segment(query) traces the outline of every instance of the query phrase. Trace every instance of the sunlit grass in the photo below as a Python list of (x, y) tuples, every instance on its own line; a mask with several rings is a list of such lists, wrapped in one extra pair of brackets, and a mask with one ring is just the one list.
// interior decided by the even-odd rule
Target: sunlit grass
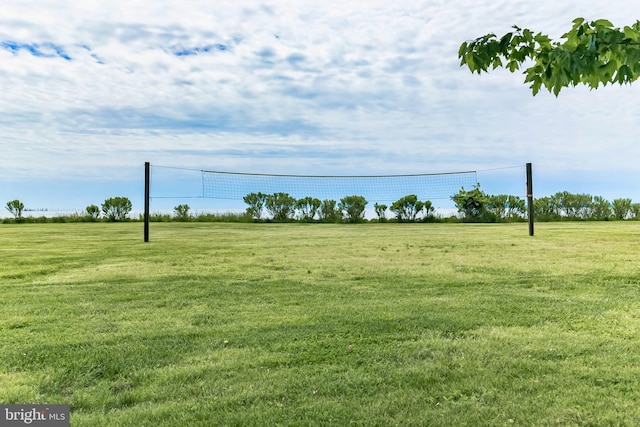
[(234, 224), (182, 223), (152, 224), (151, 242), (143, 244), (141, 224), (86, 224), (4, 225), (0, 227), (0, 403), (70, 403), (73, 425), (204, 425), (540, 425), (636, 425), (640, 419), (640, 363), (639, 222), (538, 224), (533, 239), (527, 235), (526, 224), (479, 225), (465, 224)]

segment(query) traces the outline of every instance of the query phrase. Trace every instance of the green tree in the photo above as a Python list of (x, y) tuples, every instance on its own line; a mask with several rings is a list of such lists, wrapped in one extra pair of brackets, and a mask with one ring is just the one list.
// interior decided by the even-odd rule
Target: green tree
[(565, 217), (569, 219), (585, 219), (590, 218), (593, 204), (593, 197), (588, 194), (574, 194), (567, 191), (565, 191), (554, 194), (561, 211), (563, 211)]
[(363, 196), (354, 195), (350, 196), (347, 196), (341, 199), (338, 205), (339, 210), (341, 210), (344, 214), (345, 219), (349, 222), (354, 223), (358, 222), (364, 219), (365, 211), (367, 203), (368, 203)]
[(388, 208), (388, 206), (384, 204), (378, 204), (377, 201), (374, 205), (375, 212), (378, 218), (379, 222), (386, 222), (386, 211)]
[(458, 53), (461, 67), (466, 65), (472, 73), (486, 72), (491, 68), (504, 67), (513, 73), (524, 65), (528, 66), (523, 73), (525, 77), (524, 82), (529, 83), (534, 97), (542, 87), (558, 96), (562, 88), (582, 84), (594, 89), (602, 85), (617, 83), (622, 84), (630, 83), (640, 78), (640, 21), (620, 29), (604, 18), (587, 23), (583, 18), (576, 18), (571, 29), (562, 36), (562, 40), (554, 41), (544, 34), (513, 26), (514, 30), (499, 37), (492, 33), (461, 44)]
[(113, 222), (121, 221), (126, 220), (128, 215), (132, 209), (132, 203), (128, 198), (124, 197), (114, 197), (105, 200), (101, 207), (104, 216), (108, 221)]
[(433, 206), (432, 202), (428, 200), (424, 201), (423, 213), (424, 213), (423, 221), (429, 222), (434, 220), (435, 218), (435, 209)]
[(525, 213), (526, 205), (524, 200), (517, 196), (503, 194), (499, 195), (493, 195), (487, 196), (487, 210), (500, 219), (521, 219)]
[(251, 193), (243, 197), (244, 202), (249, 205), (246, 210), (246, 214), (252, 218), (259, 220), (262, 216), (262, 213), (266, 199), (266, 195), (260, 192), (256, 193)]
[(622, 220), (626, 219), (630, 212), (632, 203), (631, 199), (625, 198), (613, 199), (612, 206), (613, 216), (615, 219)]
[(295, 208), (298, 212), (299, 219), (303, 221), (310, 221), (314, 219), (318, 212), (320, 208), (322, 203), (319, 199), (311, 197), (306, 197), (296, 201)]
[(631, 217), (637, 220), (639, 220), (640, 218), (640, 203), (633, 203), (630, 208), (630, 213)]
[(495, 219), (495, 215), (488, 211), (487, 207), (488, 201), (488, 197), (484, 192), (480, 190), (480, 185), (476, 184), (473, 189), (468, 191), (463, 188), (455, 195), (451, 197), (459, 213), (463, 215), (464, 219), (470, 221), (491, 221)]
[(402, 197), (396, 201), (392, 203), (390, 210), (395, 213), (397, 218), (398, 222), (409, 221), (415, 221), (418, 216), (424, 208), (424, 203), (418, 200), (417, 195), (413, 194)]
[(86, 207), (86, 211), (88, 216), (91, 221), (97, 221), (99, 217), (100, 213), (100, 209), (97, 205), (92, 204)]
[(487, 197), (487, 210), (493, 213), (497, 218), (502, 219), (507, 216), (508, 202), (508, 195), (492, 195)]
[(590, 219), (601, 220), (608, 220), (611, 216), (612, 212), (611, 203), (602, 197), (600, 196), (594, 196), (591, 203), (590, 210)]
[(190, 215), (189, 216), (190, 207), (186, 204), (181, 204), (175, 207), (174, 208), (174, 213), (177, 218), (181, 221), (186, 221), (189, 219)]
[(296, 199), (286, 193), (278, 192), (265, 197), (265, 204), (266, 208), (272, 216), (273, 220), (277, 221), (282, 220), (290, 219), (295, 212)]
[(336, 222), (340, 220), (341, 215), (336, 206), (337, 202), (334, 200), (327, 199), (322, 201), (320, 209), (320, 216), (322, 221), (329, 222)]
[(20, 200), (16, 199), (11, 201), (7, 202), (6, 207), (7, 210), (13, 215), (16, 220), (22, 219), (22, 214), (24, 210), (25, 206), (24, 205)]

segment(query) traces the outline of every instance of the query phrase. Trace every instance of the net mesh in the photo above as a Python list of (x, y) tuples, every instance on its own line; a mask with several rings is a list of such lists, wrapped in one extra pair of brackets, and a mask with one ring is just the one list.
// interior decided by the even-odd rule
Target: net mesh
[(313, 197), (323, 200), (327, 199), (338, 200), (346, 196), (356, 195), (365, 197), (367, 200), (379, 202), (392, 202), (410, 194), (415, 194), (421, 200), (449, 199), (463, 187), (470, 188), (478, 183), (476, 171), (433, 174), (393, 175), (371, 176), (320, 176), (256, 174), (212, 171), (202, 171), (203, 197), (221, 199), (242, 200), (247, 194), (256, 193), (271, 194), (279, 192), (286, 193), (295, 198)]

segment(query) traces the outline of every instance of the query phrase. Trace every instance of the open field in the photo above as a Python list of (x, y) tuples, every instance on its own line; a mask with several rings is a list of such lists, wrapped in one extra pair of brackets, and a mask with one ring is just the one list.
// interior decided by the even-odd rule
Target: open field
[(152, 223), (150, 243), (143, 243), (141, 223), (0, 225), (0, 403), (70, 403), (72, 426), (347, 425), (636, 425), (640, 424), (640, 222), (575, 222), (536, 224), (536, 237), (528, 237), (526, 224), (364, 224), (360, 225), (196, 223)]

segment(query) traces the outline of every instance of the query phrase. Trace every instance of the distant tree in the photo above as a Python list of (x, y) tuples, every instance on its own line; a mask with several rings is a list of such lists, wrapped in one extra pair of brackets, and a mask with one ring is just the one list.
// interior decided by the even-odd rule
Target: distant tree
[(607, 220), (611, 217), (612, 211), (610, 202), (600, 196), (594, 196), (591, 203), (590, 210), (590, 219), (601, 220)]
[(266, 195), (260, 192), (256, 193), (251, 193), (243, 197), (244, 202), (249, 205), (246, 210), (247, 215), (257, 220), (261, 219), (262, 213), (266, 198)]
[(418, 198), (415, 194), (411, 194), (403, 197), (396, 201), (392, 203), (390, 210), (396, 214), (396, 217), (399, 222), (408, 221), (415, 221), (418, 216), (424, 208), (424, 203), (418, 200)]
[(535, 198), (533, 202), (534, 213), (534, 217), (540, 220), (555, 220), (560, 219), (560, 211), (557, 202), (556, 198), (552, 197), (547, 197), (543, 197)]
[(526, 201), (518, 196), (509, 195), (507, 201), (507, 208), (506, 217), (514, 219), (521, 218), (525, 215), (526, 209)]
[(432, 221), (435, 217), (435, 209), (433, 206), (432, 202), (428, 200), (426, 200), (425, 202), (424, 200), (423, 215), (423, 220), (429, 222), (427, 221)]
[(612, 205), (613, 215), (615, 219), (622, 220), (626, 219), (630, 212), (632, 203), (631, 199), (625, 198), (626, 199), (621, 198), (613, 200)]
[(290, 219), (295, 212), (296, 199), (286, 193), (278, 192), (267, 196), (266, 195), (265, 203), (266, 209), (271, 213), (273, 220), (283, 220)]
[(97, 205), (92, 204), (86, 207), (86, 211), (88, 216), (91, 221), (97, 221), (100, 215), (100, 209)]
[(8, 202), (7, 201), (6, 208), (14, 217), (17, 220), (22, 218), (22, 214), (24, 210), (24, 205), (20, 200), (16, 199)]
[(480, 185), (476, 184), (473, 189), (468, 191), (463, 188), (455, 195), (451, 197), (459, 212), (463, 215), (464, 219), (471, 221), (489, 221), (496, 217), (487, 210), (488, 197), (484, 192), (480, 190)]
[(295, 208), (298, 212), (298, 216), (300, 220), (305, 221), (310, 221), (314, 219), (320, 208), (322, 203), (319, 199), (311, 197), (305, 197), (296, 201)]
[(329, 222), (336, 222), (340, 220), (341, 215), (336, 206), (337, 202), (334, 200), (327, 199), (322, 201), (320, 208), (320, 216), (322, 221)]
[(502, 194), (500, 195), (491, 195), (487, 197), (487, 210), (493, 214), (499, 219), (517, 219), (523, 217), (525, 210), (525, 201), (517, 196)]
[(181, 221), (187, 221), (190, 217), (189, 213), (190, 207), (186, 204), (181, 204), (175, 207), (174, 208), (174, 213), (177, 218)]
[(355, 223), (360, 221), (364, 219), (365, 211), (367, 203), (366, 199), (363, 196), (353, 195), (351, 196), (347, 196), (341, 199), (338, 205), (338, 207), (344, 214), (345, 219), (349, 222)]
[(559, 206), (565, 217), (569, 219), (586, 219), (591, 216), (591, 212), (593, 197), (588, 194), (574, 194), (567, 191), (563, 191), (555, 194)]
[(388, 205), (375, 203), (374, 206), (375, 212), (378, 218), (379, 222), (385, 222), (386, 220), (386, 211), (388, 207)]
[(631, 216), (635, 219), (640, 219), (640, 203), (633, 203), (630, 208), (630, 212)]
[(132, 209), (132, 203), (128, 198), (124, 197), (114, 197), (105, 200), (101, 207), (104, 216), (108, 221), (113, 222), (121, 221), (126, 220), (128, 215)]
[(529, 83), (534, 97), (542, 87), (558, 96), (562, 88), (583, 84), (593, 89), (609, 84), (627, 84), (637, 80), (640, 75), (640, 20), (622, 29), (614, 27), (610, 21), (602, 19), (587, 23), (583, 18), (576, 18), (571, 29), (562, 36), (563, 41), (553, 41), (547, 35), (514, 26), (514, 30), (498, 38), (495, 34), (491, 33), (473, 40), (462, 43), (458, 53), (462, 66), (467, 65), (470, 71), (476, 73), (486, 72), (491, 68), (505, 67), (513, 73), (526, 63), (524, 83)]

